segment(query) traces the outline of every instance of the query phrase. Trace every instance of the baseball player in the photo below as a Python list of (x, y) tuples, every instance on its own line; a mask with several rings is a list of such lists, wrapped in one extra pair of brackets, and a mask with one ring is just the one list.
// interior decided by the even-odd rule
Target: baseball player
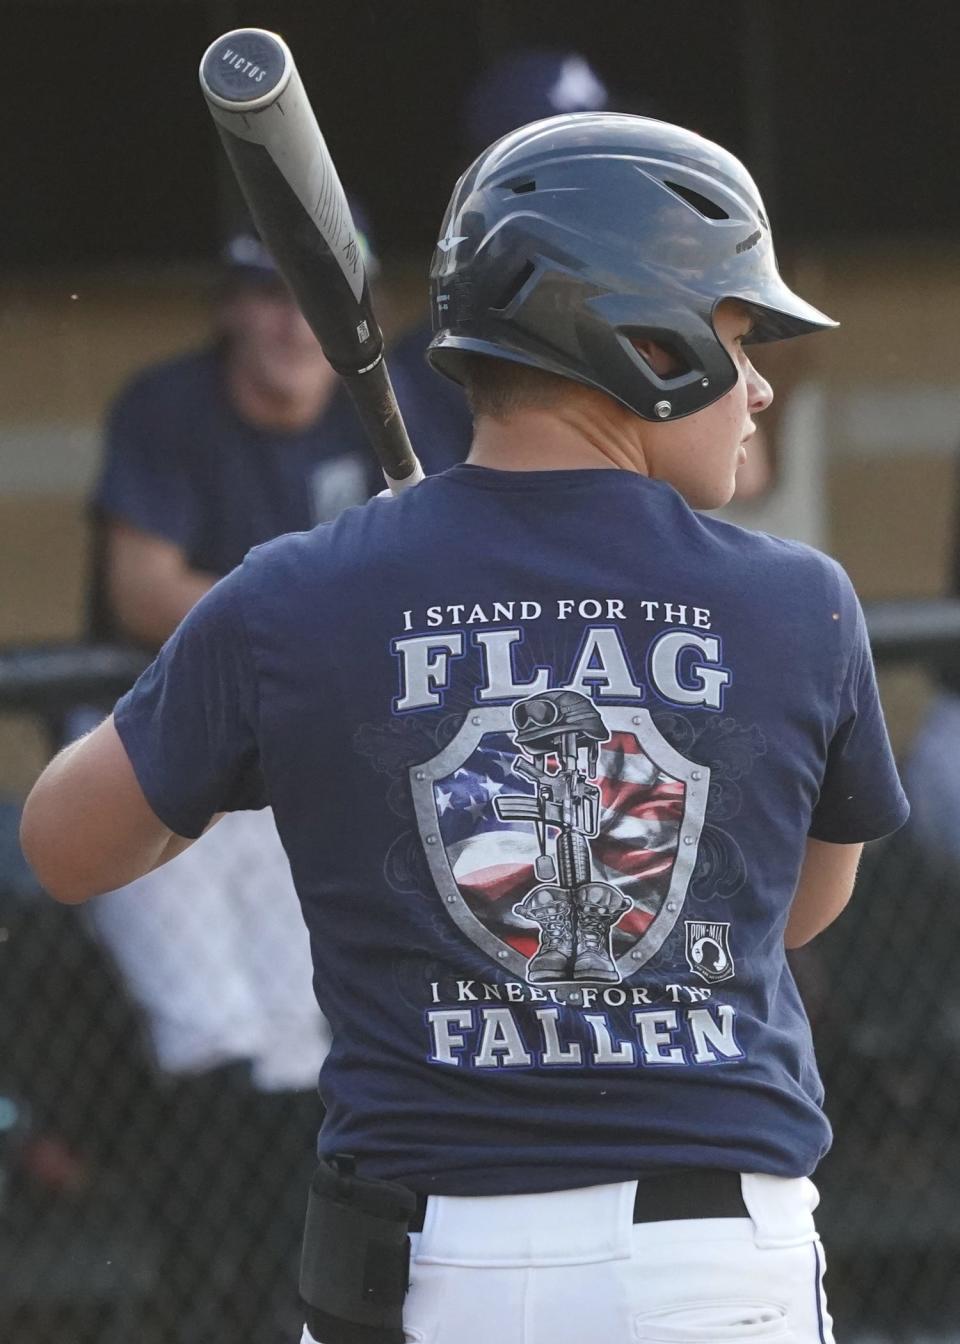
[(830, 1141), (808, 1024), (784, 954), (825, 928), (848, 901), (862, 843), (899, 827), (908, 812), (887, 741), (860, 607), (844, 571), (821, 553), (703, 517), (730, 497), (745, 445), (773, 394), (751, 365), (748, 345), (834, 326), (779, 278), (763, 203), (745, 168), (724, 149), (674, 125), (623, 115), (581, 112), (514, 131), (480, 156), (455, 187), (433, 264), (434, 367), (465, 384), (476, 422), (470, 459), (401, 496), (348, 511), (332, 524), (261, 547), (204, 598), (107, 723), (50, 765), (26, 805), (23, 843), (44, 884), (69, 903), (165, 862), (227, 810), (272, 803), (312, 937), (318, 995), (335, 1037), (320, 1080), (327, 1111), (304, 1237), (305, 1342), (579, 1344), (589, 1341), (831, 1340), (810, 1176)]

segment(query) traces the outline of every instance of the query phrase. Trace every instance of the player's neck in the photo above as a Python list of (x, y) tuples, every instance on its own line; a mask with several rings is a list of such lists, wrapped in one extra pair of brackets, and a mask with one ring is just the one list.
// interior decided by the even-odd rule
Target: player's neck
[(645, 475), (649, 473), (635, 417), (621, 414), (619, 407), (598, 396), (596, 403), (573, 401), (546, 409), (527, 409), (514, 412), (502, 420), (484, 416), (477, 420), (468, 461), (473, 464), (499, 470), (530, 471), (542, 470), (621, 469)]

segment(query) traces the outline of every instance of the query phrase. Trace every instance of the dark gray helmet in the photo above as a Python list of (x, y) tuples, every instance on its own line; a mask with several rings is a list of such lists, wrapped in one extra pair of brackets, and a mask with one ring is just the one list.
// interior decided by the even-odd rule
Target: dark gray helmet
[[(838, 325), (792, 292), (779, 275), (767, 218), (756, 185), (735, 156), (693, 132), (657, 120), (622, 114), (585, 111), (527, 124), (499, 140), (475, 161), (455, 187), (431, 269), (431, 294), (435, 335), (428, 352), (431, 365), (456, 381), (463, 381), (463, 351), (529, 364), (602, 390), (648, 421), (675, 418), (700, 410), (726, 393), (737, 382), (737, 368), (714, 332), (713, 310), (724, 297), (742, 300), (756, 315), (750, 341), (771, 341)], [(661, 380), (635, 348), (631, 338), (654, 340), (678, 357), (683, 372)]]
[(515, 703), (512, 708), (512, 716), (515, 728), (514, 740), (518, 744), (540, 752), (546, 751), (565, 733), (573, 732), (577, 734), (577, 746), (588, 746), (592, 742), (607, 741), (609, 732), (593, 702), (580, 692), (562, 689), (545, 691)]

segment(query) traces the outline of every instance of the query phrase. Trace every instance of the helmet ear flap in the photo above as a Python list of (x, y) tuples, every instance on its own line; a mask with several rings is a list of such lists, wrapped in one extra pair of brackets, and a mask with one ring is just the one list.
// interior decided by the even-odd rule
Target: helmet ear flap
[[(594, 367), (605, 368), (605, 390), (641, 417), (653, 421), (677, 418), (697, 412), (720, 398), (735, 385), (739, 374), (733, 361), (716, 336), (709, 321), (692, 322), (688, 311), (684, 321), (671, 325), (661, 303), (656, 326), (644, 320), (642, 296), (609, 294), (587, 299), (577, 316), (577, 337), (584, 359)], [(680, 368), (665, 374), (658, 373), (637, 346), (637, 342), (651, 342), (673, 356)]]

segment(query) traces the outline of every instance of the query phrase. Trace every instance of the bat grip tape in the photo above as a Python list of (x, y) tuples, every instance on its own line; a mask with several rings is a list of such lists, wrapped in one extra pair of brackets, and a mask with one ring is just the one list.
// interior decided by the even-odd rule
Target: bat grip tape
[(394, 1183), (359, 1178), (354, 1174), (352, 1158), (340, 1155), (328, 1162), (321, 1161), (311, 1182), (304, 1233), (299, 1289), (306, 1311), (306, 1324), (313, 1338), (327, 1344), (404, 1344), (402, 1310), (409, 1283), (410, 1244), (408, 1230), (417, 1205), (414, 1193)]

